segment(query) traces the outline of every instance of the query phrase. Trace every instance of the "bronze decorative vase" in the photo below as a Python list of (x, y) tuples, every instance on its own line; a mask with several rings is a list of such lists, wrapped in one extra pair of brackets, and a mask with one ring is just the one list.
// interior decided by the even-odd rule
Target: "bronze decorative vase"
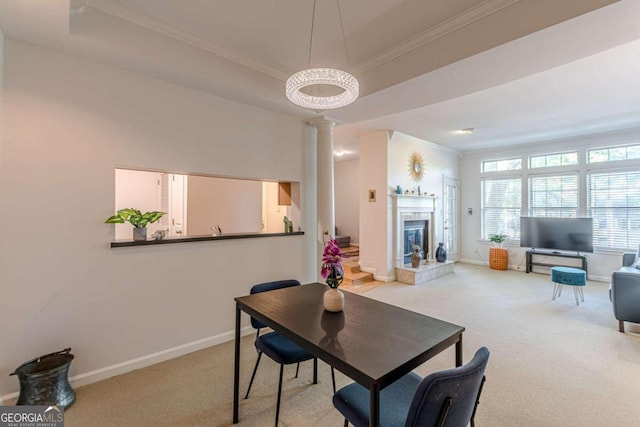
[(411, 262), (412, 268), (418, 268), (420, 263), (421, 259), (419, 248), (414, 248), (414, 250), (411, 257)]
[(69, 353), (72, 349), (68, 348), (61, 351), (42, 356), (24, 363), (9, 375), (17, 375), (20, 383), (20, 392), (17, 405), (36, 405), (59, 406), (63, 408), (69, 407), (75, 400), (76, 395), (68, 380), (68, 372), (74, 355)]

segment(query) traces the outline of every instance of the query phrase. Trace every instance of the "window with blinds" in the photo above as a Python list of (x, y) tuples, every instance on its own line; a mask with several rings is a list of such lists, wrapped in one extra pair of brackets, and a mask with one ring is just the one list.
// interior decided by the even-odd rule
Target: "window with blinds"
[(529, 216), (538, 217), (577, 217), (578, 211), (578, 177), (575, 173), (574, 175), (544, 176), (531, 177), (529, 180)]
[(587, 215), (593, 218), (594, 236), (594, 247), (617, 249), (637, 249), (640, 243), (640, 172), (616, 172), (614, 173), (592, 173), (587, 176)]
[(520, 222), (522, 199), (521, 178), (505, 178), (503, 179), (483, 179), (482, 184), (482, 208), (481, 212), (482, 230), (482, 237), (488, 239), (491, 234), (506, 234), (510, 240), (520, 240)]

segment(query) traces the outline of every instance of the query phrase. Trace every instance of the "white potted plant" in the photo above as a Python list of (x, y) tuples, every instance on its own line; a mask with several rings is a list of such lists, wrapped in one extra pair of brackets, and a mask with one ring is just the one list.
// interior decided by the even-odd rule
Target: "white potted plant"
[(493, 234), (489, 235), (489, 240), (494, 243), (494, 246), (498, 247), (502, 247), (504, 242), (508, 239), (506, 234), (499, 233), (497, 234)]
[(129, 222), (134, 227), (133, 232), (133, 240), (136, 241), (146, 240), (147, 236), (146, 237), (147, 231), (146, 226), (159, 220), (165, 214), (164, 212), (154, 211), (143, 213), (141, 211), (131, 208), (126, 208), (117, 211), (117, 214), (108, 218), (104, 223), (122, 223)]

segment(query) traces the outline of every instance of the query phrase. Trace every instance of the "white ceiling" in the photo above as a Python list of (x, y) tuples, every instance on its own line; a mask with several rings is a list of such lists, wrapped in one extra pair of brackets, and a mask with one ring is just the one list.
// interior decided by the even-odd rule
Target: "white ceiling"
[[(394, 129), (462, 152), (640, 127), (640, 0), (627, 0), (391, 0), (317, 0), (310, 65), (346, 68), (360, 79), (361, 97), (353, 105), (324, 113), (338, 122), (335, 134), (336, 148), (352, 152), (340, 160), (357, 157), (358, 135), (371, 130)], [(274, 111), (309, 119), (314, 114), (290, 104), (284, 95), (284, 82), (290, 74), (308, 66), (313, 0), (59, 0), (0, 0), (0, 25), (6, 37), (47, 46)], [(477, 128), (473, 135), (454, 134), (455, 130), (470, 127)]]

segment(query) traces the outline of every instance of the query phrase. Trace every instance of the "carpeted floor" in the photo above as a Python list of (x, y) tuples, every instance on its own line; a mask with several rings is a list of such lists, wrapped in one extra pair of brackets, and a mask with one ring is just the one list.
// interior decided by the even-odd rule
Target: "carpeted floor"
[[(491, 352), (485, 387), (476, 418), (476, 426), (559, 426), (630, 427), (640, 425), (640, 325), (627, 324), (628, 334), (619, 334), (608, 298), (606, 283), (589, 282), (584, 291), (585, 302), (576, 307), (571, 287), (566, 286), (559, 300), (551, 301), (553, 287), (546, 275), (491, 270), (486, 267), (456, 264), (455, 273), (421, 286), (412, 286), (393, 283), (367, 288), (366, 296), (465, 326), (464, 341), (464, 362), (468, 361), (478, 347), (487, 346)], [(231, 426), (233, 383), (233, 343), (230, 342), (77, 389), (77, 401), (65, 414), (66, 426)], [(295, 366), (286, 366), (280, 426), (341, 426), (343, 421), (331, 403), (331, 380), (328, 366), (320, 362), (318, 385), (311, 385), (312, 370), (311, 362), (301, 365), (299, 379), (294, 378)], [(273, 426), (275, 412), (278, 366), (267, 358), (263, 358), (249, 399), (240, 401), (240, 426)], [(256, 357), (252, 336), (243, 339), (241, 389), (245, 392)], [(454, 351), (450, 348), (416, 370), (422, 375), (453, 366)], [(338, 387), (351, 383), (350, 379), (337, 373)]]

